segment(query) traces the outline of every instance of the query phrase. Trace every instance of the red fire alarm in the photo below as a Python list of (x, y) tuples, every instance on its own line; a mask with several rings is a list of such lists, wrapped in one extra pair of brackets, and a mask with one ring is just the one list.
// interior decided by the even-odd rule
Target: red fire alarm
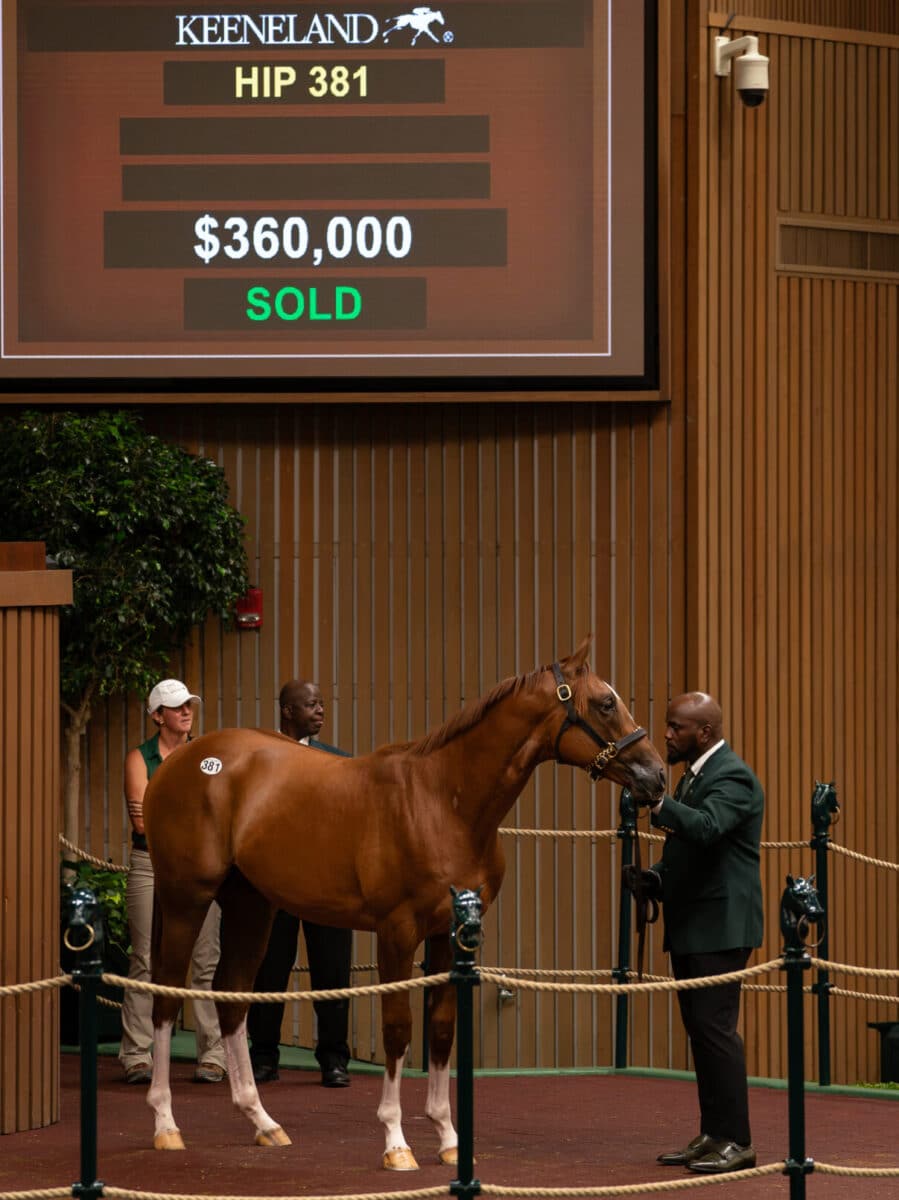
[(261, 628), (263, 621), (263, 596), (262, 589), (257, 587), (250, 587), (245, 595), (238, 600), (235, 608), (237, 625), (241, 629), (254, 629)]

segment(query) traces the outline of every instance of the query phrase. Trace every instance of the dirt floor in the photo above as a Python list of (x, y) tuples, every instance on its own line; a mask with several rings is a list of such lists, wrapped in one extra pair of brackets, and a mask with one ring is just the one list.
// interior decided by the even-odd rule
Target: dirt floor
[[(151, 1147), (152, 1123), (143, 1088), (124, 1085), (115, 1058), (99, 1059), (99, 1178), (108, 1186), (178, 1194), (297, 1196), (410, 1190), (448, 1183), (456, 1173), (436, 1163), (436, 1139), (423, 1111), (427, 1081), (418, 1076), (403, 1084), (404, 1130), (422, 1166), (417, 1173), (389, 1174), (380, 1168), (382, 1137), (376, 1115), (381, 1079), (369, 1073), (354, 1074), (350, 1089), (326, 1091), (313, 1071), (283, 1070), (281, 1080), (262, 1089), (264, 1104), (294, 1140), (290, 1148), (264, 1150), (254, 1146), (249, 1125), (231, 1105), (227, 1086), (192, 1084), (190, 1063), (173, 1064), (175, 1114), (188, 1147), (185, 1153), (156, 1152)], [(631, 1075), (478, 1075), (475, 1085), (476, 1176), (484, 1183), (507, 1186), (594, 1187), (691, 1178), (684, 1170), (663, 1168), (654, 1161), (658, 1152), (687, 1142), (695, 1133), (695, 1089), (691, 1080)], [(842, 1166), (899, 1167), (899, 1102), (886, 1096), (815, 1093), (806, 1095), (807, 1156)], [(76, 1054), (62, 1055), (61, 1121), (50, 1128), (0, 1137), (0, 1192), (69, 1186), (79, 1174), (79, 1060)], [(754, 1138), (761, 1165), (785, 1159), (788, 1151), (788, 1099), (784, 1090), (754, 1086), (751, 1097)], [(814, 1174), (805, 1180), (808, 1200), (894, 1200), (899, 1194), (899, 1179), (852, 1179)], [(789, 1179), (776, 1174), (727, 1185), (726, 1195), (745, 1200), (789, 1199)]]

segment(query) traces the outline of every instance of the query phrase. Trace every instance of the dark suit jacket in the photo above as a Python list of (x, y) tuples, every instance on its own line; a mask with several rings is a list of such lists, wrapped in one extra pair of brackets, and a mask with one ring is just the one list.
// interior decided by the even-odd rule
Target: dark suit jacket
[(339, 756), (352, 757), (351, 753), (312, 737), (311, 736), (308, 743), (310, 747), (325, 751)]
[(652, 815), (652, 824), (668, 833), (660, 862), (653, 867), (662, 878), (665, 949), (679, 955), (760, 946), (764, 934), (759, 851), (764, 804), (763, 788), (754, 774), (726, 742), (703, 766), (682, 802), (665, 796), (660, 812)]

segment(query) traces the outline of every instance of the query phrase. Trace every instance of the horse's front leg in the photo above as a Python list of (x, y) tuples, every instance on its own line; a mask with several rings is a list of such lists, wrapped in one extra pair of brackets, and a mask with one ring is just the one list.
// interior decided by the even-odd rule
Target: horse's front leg
[[(453, 1123), (450, 1099), (450, 1058), (454, 1037), (456, 1009), (456, 989), (451, 983), (428, 989), (429, 1004), (428, 1013), (429, 1057), (428, 1087), (425, 1111), (439, 1135), (439, 1160), (445, 1165), (456, 1166), (458, 1162), (458, 1137)], [(449, 970), (452, 962), (452, 950), (449, 938), (442, 937), (431, 940), (428, 971), (432, 974), (439, 974)]]
[[(382, 1163), (385, 1169), (402, 1171), (417, 1170), (418, 1164), (403, 1135), (400, 1090), (403, 1063), (411, 1037), (411, 1009), (408, 991), (383, 995), (382, 1000), (382, 1032), (385, 1055), (385, 1073), (377, 1116), (385, 1128), (385, 1150)], [(394, 945), (387, 946), (385, 936), (379, 932), (378, 947), (379, 976), (382, 983), (411, 978), (414, 949), (399, 949)]]

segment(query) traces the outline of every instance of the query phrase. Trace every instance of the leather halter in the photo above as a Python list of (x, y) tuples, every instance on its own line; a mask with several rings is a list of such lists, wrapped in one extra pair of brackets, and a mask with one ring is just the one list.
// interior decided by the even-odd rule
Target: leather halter
[(612, 760), (626, 747), (647, 736), (646, 730), (641, 726), (614, 742), (607, 741), (582, 718), (575, 710), (572, 698), (572, 689), (565, 680), (558, 662), (553, 662), (552, 669), (556, 683), (556, 696), (566, 709), (566, 716), (556, 737), (554, 748), (554, 756), (559, 759), (559, 744), (564, 733), (571, 727), (575, 727), (586, 733), (600, 748), (599, 752), (584, 768), (594, 782), (599, 780), (604, 774)]
[[(557, 735), (554, 747), (554, 755), (558, 760), (560, 739), (569, 727), (576, 727), (586, 733), (601, 749), (585, 768), (593, 781), (601, 779), (611, 761), (626, 747), (647, 736), (646, 730), (640, 727), (614, 742), (610, 742), (600, 736), (574, 709), (571, 687), (564, 679), (558, 662), (553, 662), (552, 669), (556, 683), (556, 695), (565, 708), (566, 716)], [(646, 896), (643, 884), (639, 837), (634, 836), (634, 845), (636, 880), (635, 895), (638, 933), (637, 970), (638, 979), (642, 981), (642, 971), (646, 926), (658, 918), (658, 905)]]

